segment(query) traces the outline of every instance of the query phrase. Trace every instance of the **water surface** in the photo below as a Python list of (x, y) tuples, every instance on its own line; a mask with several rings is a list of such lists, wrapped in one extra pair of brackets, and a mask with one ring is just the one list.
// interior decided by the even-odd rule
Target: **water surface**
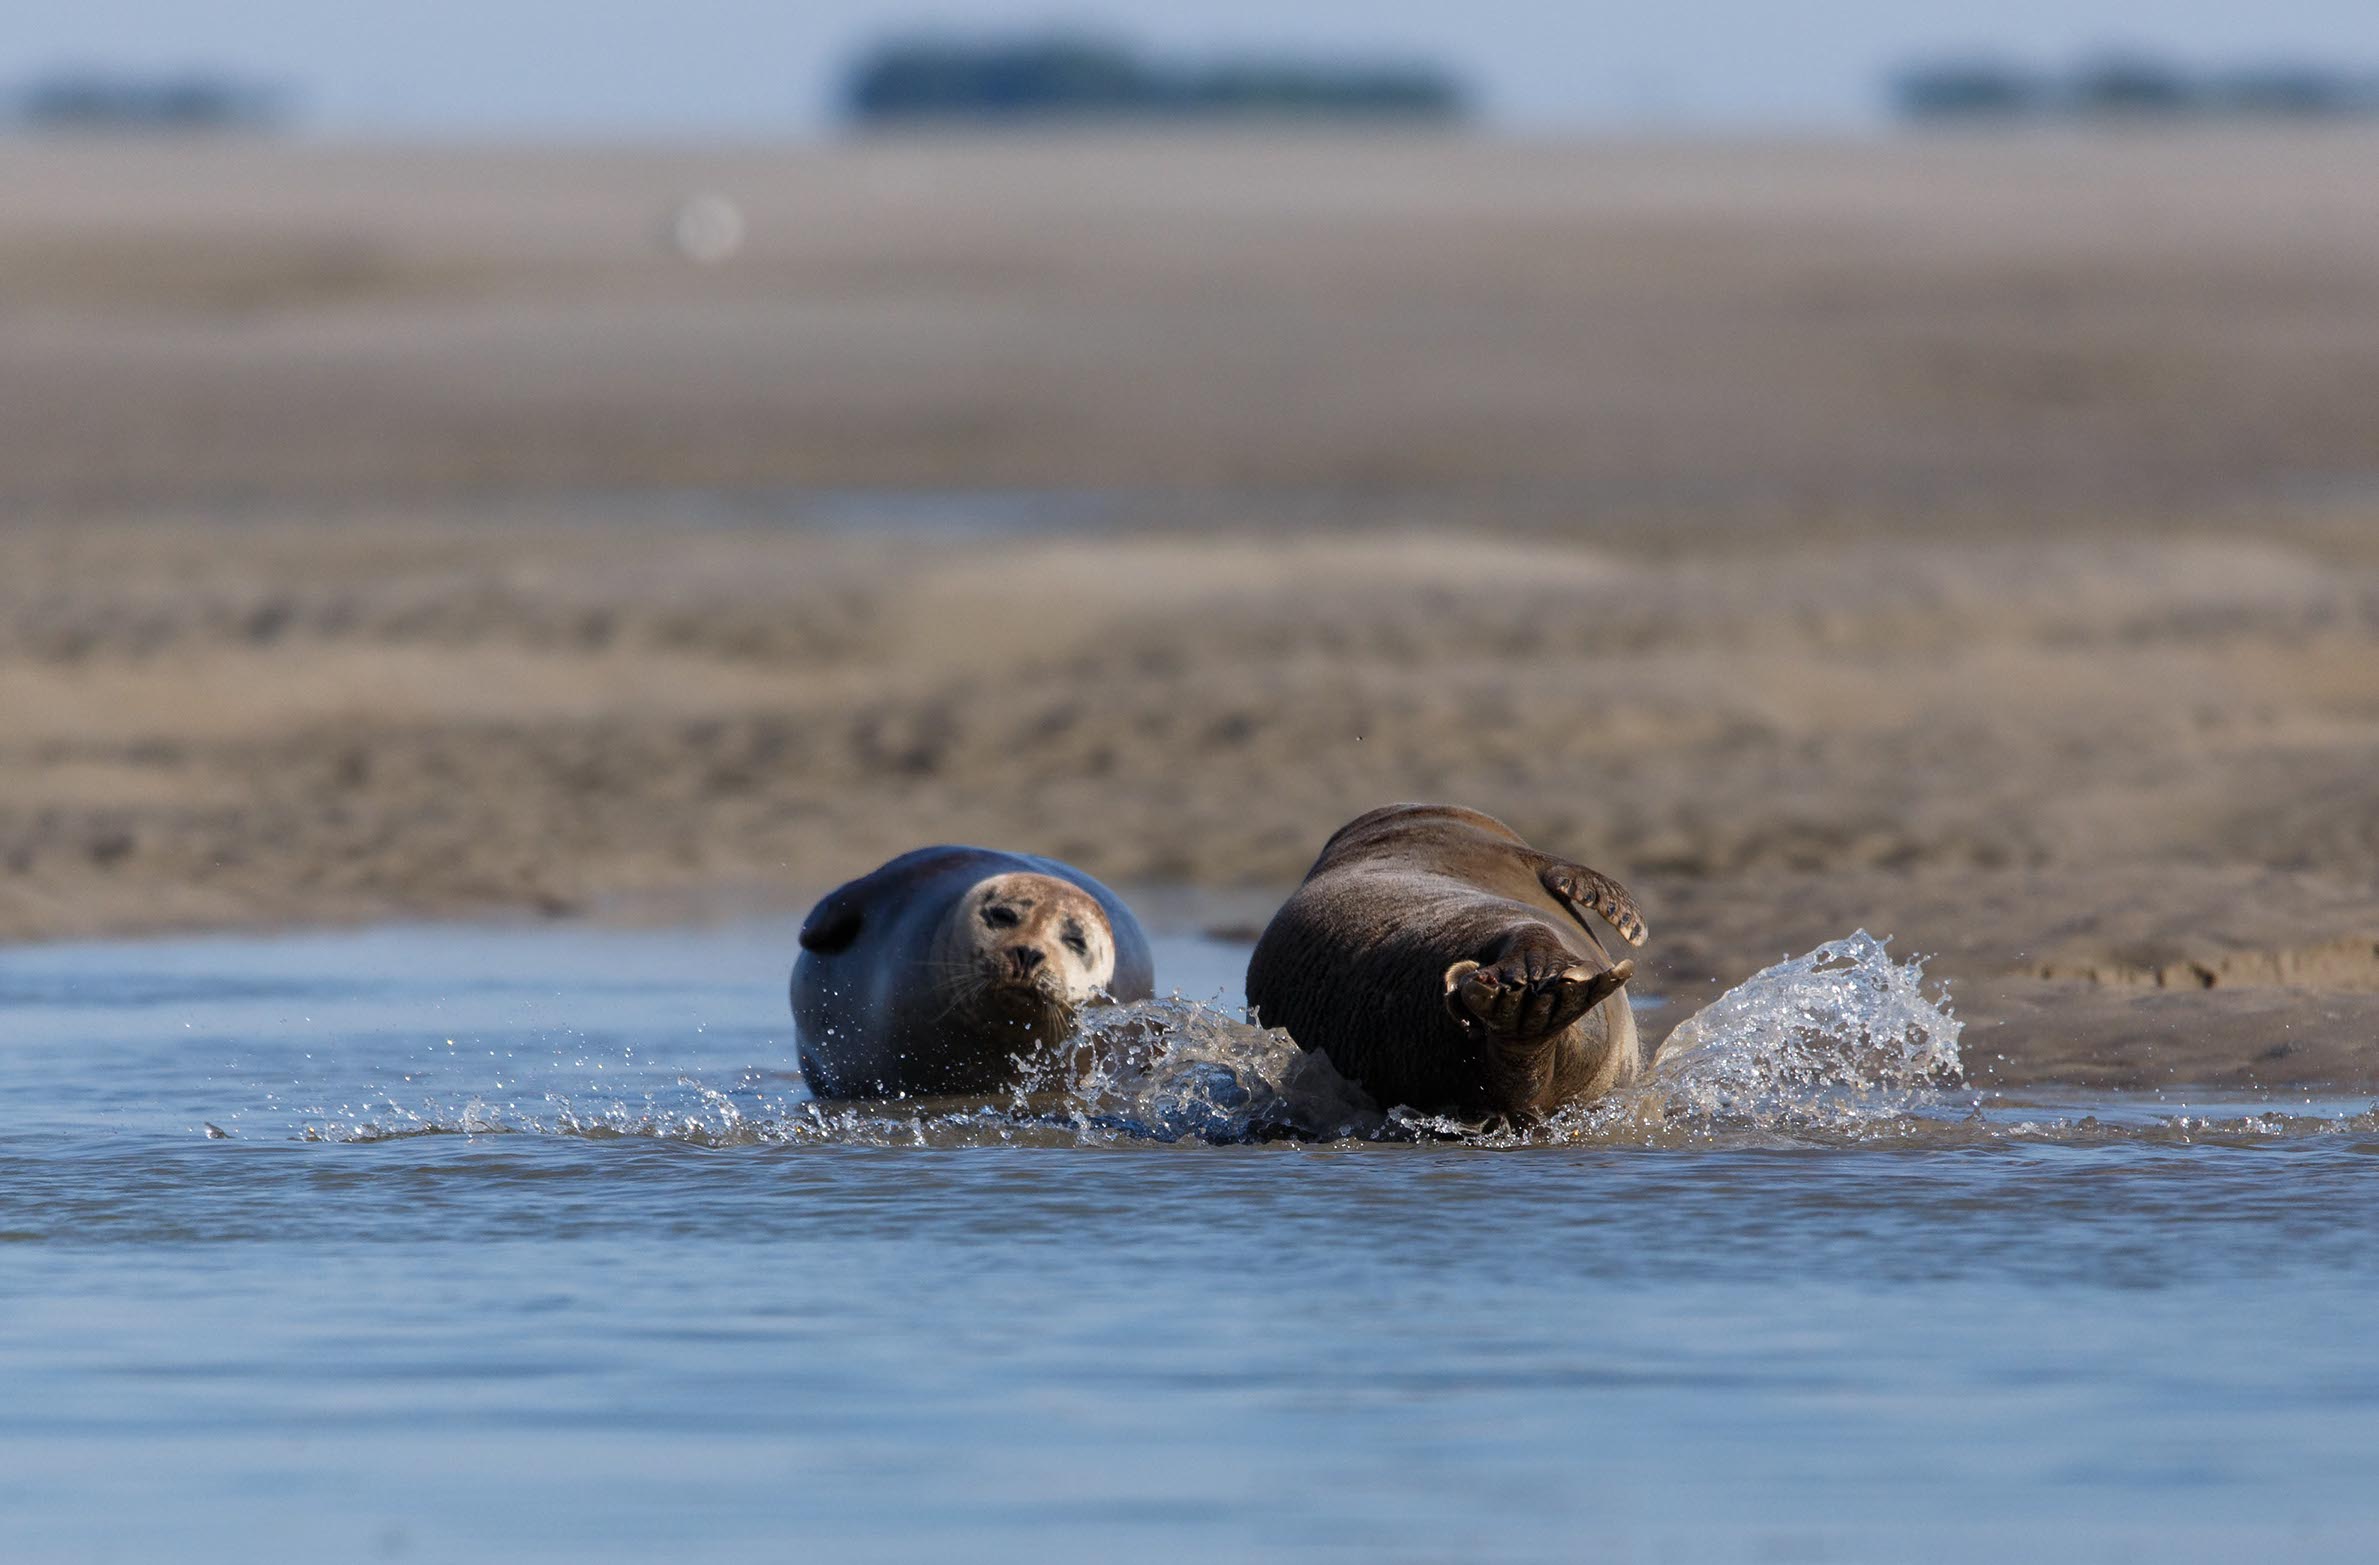
[[(343, 1557), (1100, 1559), (1158, 1557), (1855, 1559), (2364, 1557), (2379, 1539), (2378, 1114), (2361, 1102), (1975, 1095), (1864, 1037), (1816, 1060), (1753, 1014), (1713, 1015), (1714, 1044), (1653, 1095), (1518, 1141), (1231, 1139), (1264, 1101), (1260, 1035), (1167, 1012), (1198, 1068), (1027, 1111), (820, 1116), (799, 1086), (782, 995), (791, 924), (689, 930), (457, 929), (25, 948), (0, 953), (0, 1524), (9, 1560)], [(1210, 941), (1163, 941), (1162, 976), (1228, 1009), (1243, 951)]]

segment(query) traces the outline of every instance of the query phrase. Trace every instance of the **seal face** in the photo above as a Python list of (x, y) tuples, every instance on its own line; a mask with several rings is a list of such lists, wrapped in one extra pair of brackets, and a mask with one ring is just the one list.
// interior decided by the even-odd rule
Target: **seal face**
[(1626, 890), (1601, 873), (1535, 850), (1501, 821), (1459, 806), (1406, 804), (1371, 811), (1334, 833), (1301, 886), (1275, 915), (1259, 940), (1247, 972), (1246, 998), (1262, 1025), (1284, 1028), (1302, 1048), (1320, 1051), (1385, 1107), (1400, 1105), (1472, 1119), (1536, 1120), (1567, 1103), (1589, 1100), (1631, 1080), (1641, 1068), (1640, 1043), (1624, 990), (1633, 961), (1613, 962), (1585, 920), (1589, 909), (1634, 946), (1646, 937), (1643, 922)]
[(1119, 898), (1088, 875), (1058, 861), (964, 846), (935, 846), (910, 852), (827, 895), (805, 919), (790, 984), (802, 1073), (822, 1099), (997, 1091), (1017, 1080), (1019, 1058), (1069, 1035), (1080, 1007), (1101, 996), (1124, 1003), (1153, 994), (1153, 967), (1146, 936)]

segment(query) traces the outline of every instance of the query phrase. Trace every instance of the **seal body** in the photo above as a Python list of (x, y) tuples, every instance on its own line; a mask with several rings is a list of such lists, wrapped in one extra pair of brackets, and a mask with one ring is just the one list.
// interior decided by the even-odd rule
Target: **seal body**
[(1126, 1002), (1152, 996), (1153, 966), (1146, 935), (1120, 899), (1088, 875), (1056, 860), (964, 846), (934, 846), (910, 852), (828, 894), (805, 919), (789, 987), (802, 1071), (821, 1098), (909, 1096), (998, 1090), (1018, 1078), (1017, 1058), (1069, 1035), (1079, 1007), (1099, 996)]
[(1624, 988), (1634, 963), (1612, 960), (1585, 919), (1590, 910), (1632, 944), (1642, 943), (1644, 925), (1625, 889), (1595, 870), (1537, 851), (1499, 820), (1459, 806), (1407, 804), (1371, 811), (1334, 833), (1299, 889), (1274, 916), (1258, 941), (1247, 973), (1246, 996), (1261, 1025), (1284, 1028), (1300, 1047), (1321, 1052), (1380, 1103), (1480, 1120), (1534, 1121), (1565, 1104), (1592, 1099), (1632, 1079), (1641, 1068), (1641, 1047)]

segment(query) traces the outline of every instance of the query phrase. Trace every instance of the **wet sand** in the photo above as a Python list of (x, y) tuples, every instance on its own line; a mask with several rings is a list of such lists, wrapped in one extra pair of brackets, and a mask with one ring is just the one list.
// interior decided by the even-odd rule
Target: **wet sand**
[[(1197, 888), (1202, 922), (1256, 921), (1347, 815), (1396, 797), (1459, 798), (1630, 880), (1653, 925), (1646, 984), (1680, 1001), (1857, 926), (1893, 936), (1953, 981), (1978, 1081), (2379, 1090), (2379, 214), (2362, 194), (2375, 139), (2352, 135), (1766, 149), (1499, 149), (1471, 143), (879, 146), (809, 154), (504, 154), (7, 146), (0, 278), (0, 936), (27, 938), (511, 911), (602, 917), (724, 905), (788, 906), (923, 839), (991, 840), (1063, 855), (1127, 886)], [(675, 196), (716, 185), (746, 201), (753, 249), (728, 268), (685, 267), (652, 239)]]

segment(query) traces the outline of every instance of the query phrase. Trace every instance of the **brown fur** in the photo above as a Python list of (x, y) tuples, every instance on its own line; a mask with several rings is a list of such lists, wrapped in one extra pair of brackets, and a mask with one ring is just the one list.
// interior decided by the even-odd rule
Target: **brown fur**
[(1473, 1118), (1537, 1119), (1567, 1103), (1592, 1099), (1632, 1079), (1641, 1067), (1641, 1048), (1623, 987), (1633, 963), (1614, 964), (1583, 918), (1589, 906), (1634, 944), (1643, 940), (1643, 924), (1625, 890), (1595, 871), (1534, 850), (1504, 823), (1457, 805), (1396, 805), (1370, 812), (1339, 830), (1258, 942), (1247, 975), (1247, 999), (1263, 1025), (1284, 1027), (1301, 1047), (1321, 1051), (1379, 1102)]

